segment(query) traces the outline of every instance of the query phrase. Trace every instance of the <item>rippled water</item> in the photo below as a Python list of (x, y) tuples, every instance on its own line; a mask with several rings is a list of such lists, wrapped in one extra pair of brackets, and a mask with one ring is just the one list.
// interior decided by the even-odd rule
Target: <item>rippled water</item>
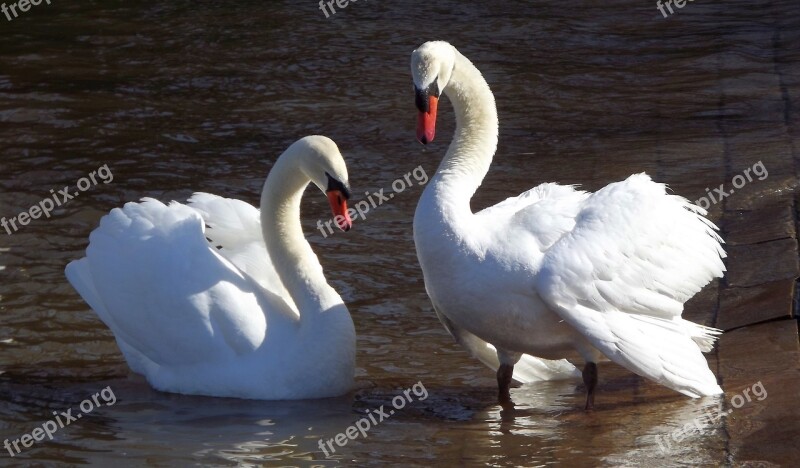
[[(415, 109), (408, 65), (410, 50), (426, 40), (443, 38), (457, 46), (482, 70), (496, 95), (501, 123), (499, 154), (472, 207), (479, 209), (545, 181), (580, 184), (591, 190), (643, 170), (694, 200), (721, 163), (719, 126), (722, 79), (754, 79), (754, 70), (773, 58), (779, 28), (752, 3), (690, 3), (669, 20), (661, 17), (653, 2), (616, 0), (571, 7), (562, 2), (361, 1), (326, 19), (313, 0), (298, 2), (142, 2), (100, 1), (43, 3), (11, 22), (0, 17), (0, 216), (11, 217), (106, 164), (112, 176), (55, 210), (50, 219), (35, 219), (11, 235), (0, 232), (0, 439), (14, 439), (110, 385), (117, 403), (102, 407), (12, 459), (0, 452), (0, 463), (23, 461), (172, 465), (246, 463), (287, 465), (486, 464), (497, 466), (534, 466), (554, 463), (636, 465), (663, 459), (653, 436), (672, 431), (719, 402), (689, 400), (610, 365), (601, 366), (598, 411), (586, 415), (580, 408), (584, 394), (577, 382), (546, 383), (517, 390), (513, 411), (496, 406), (494, 375), (455, 345), (436, 319), (426, 296), (412, 241), (412, 215), (422, 187), (414, 186), (368, 214), (352, 231), (323, 238), (315, 228), (316, 219), (328, 217), (324, 199), (311, 192), (304, 202), (304, 226), (329, 279), (350, 307), (358, 333), (358, 389), (344, 398), (308, 402), (260, 402), (170, 395), (152, 391), (142, 378), (130, 374), (110, 333), (64, 280), (63, 267), (83, 253), (90, 232), (107, 210), (143, 196), (183, 200), (196, 189), (257, 203), (261, 184), (276, 156), (297, 137), (318, 132), (334, 139), (345, 154), (355, 195), (384, 188), (419, 165), (432, 176), (453, 131), (453, 114), (446, 100), (441, 105), (437, 141), (424, 149), (414, 140)], [(418, 381), (429, 393), (326, 459), (317, 440), (332, 437)], [(713, 424), (670, 451), (676, 464), (717, 463), (726, 458), (722, 429)], [(725, 109), (745, 137), (773, 107), (737, 105), (735, 92)], [(714, 303), (711, 292), (692, 302), (688, 314), (703, 317)], [(800, 18), (793, 0), (773, 2)]]

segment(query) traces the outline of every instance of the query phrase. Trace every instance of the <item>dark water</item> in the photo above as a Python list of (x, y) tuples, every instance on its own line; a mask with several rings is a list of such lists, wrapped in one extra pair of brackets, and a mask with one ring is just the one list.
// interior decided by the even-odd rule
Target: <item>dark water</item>
[[(581, 184), (591, 190), (643, 170), (692, 200), (702, 196), (724, 162), (719, 118), (730, 118), (742, 136), (764, 131), (779, 106), (765, 97), (779, 85), (759, 77), (786, 49), (785, 19), (800, 20), (796, 0), (769, 2), (770, 10), (749, 2), (693, 2), (665, 20), (651, 1), (562, 2), (360, 1), (326, 19), (315, 1), (54, 2), (37, 6), (10, 22), (0, 18), (0, 216), (11, 217), (106, 165), (114, 180), (91, 186), (51, 214), (0, 238), (0, 439), (15, 439), (109, 386), (117, 399), (12, 458), (0, 450), (0, 463), (175, 465), (203, 464), (334, 465), (451, 465), (540, 466), (563, 461), (574, 465), (717, 464), (727, 460), (723, 424), (712, 422), (663, 454), (655, 438), (683, 426), (719, 403), (715, 399), (689, 400), (610, 365), (602, 366), (597, 411), (589, 415), (580, 410), (584, 392), (577, 382), (544, 383), (515, 391), (516, 410), (496, 406), (494, 375), (454, 344), (435, 317), (426, 296), (412, 241), (412, 215), (422, 187), (415, 185), (373, 211), (350, 232), (323, 238), (315, 228), (316, 219), (328, 217), (324, 199), (310, 195), (304, 202), (304, 225), (328, 278), (350, 307), (358, 333), (358, 389), (344, 398), (308, 402), (258, 402), (155, 393), (141, 378), (130, 374), (110, 333), (67, 284), (62, 271), (68, 261), (82, 256), (90, 232), (107, 210), (143, 196), (181, 200), (197, 189), (257, 203), (261, 184), (276, 156), (299, 136), (317, 133), (334, 138), (345, 156), (356, 195), (379, 190), (420, 165), (431, 176), (451, 137), (454, 116), (446, 101), (441, 105), (437, 142), (424, 149), (414, 140), (415, 112), (408, 63), (411, 49), (429, 39), (444, 39), (454, 44), (483, 71), (496, 96), (501, 124), (499, 156), (473, 204), (476, 210), (546, 181)], [(317, 446), (420, 381), (429, 398), (416, 400), (327, 459)], [(710, 290), (691, 303), (687, 315), (705, 318), (716, 300)]]

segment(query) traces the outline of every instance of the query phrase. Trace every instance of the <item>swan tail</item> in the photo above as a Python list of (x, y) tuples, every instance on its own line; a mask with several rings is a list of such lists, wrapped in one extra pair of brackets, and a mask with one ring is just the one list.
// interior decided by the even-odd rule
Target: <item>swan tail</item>
[[(699, 397), (720, 394), (722, 390), (702, 353), (710, 351), (721, 331), (693, 323), (682, 319), (668, 320), (644, 316), (629, 316), (625, 318), (634, 322), (641, 332), (636, 336), (627, 336), (616, 344), (619, 360), (612, 359), (635, 372), (650, 378), (667, 387), (691, 397)], [(621, 361), (629, 362), (625, 366)]]
[(681, 319), (686, 328), (689, 335), (698, 346), (703, 353), (707, 353), (711, 351), (719, 337), (723, 332), (722, 330), (697, 324), (686, 320)]
[[(568, 311), (561, 309), (560, 314), (570, 323), (581, 330), (593, 345), (608, 358), (631, 371), (692, 398), (719, 394), (723, 392), (702, 353), (710, 349), (716, 335), (714, 330), (681, 319), (673, 320), (632, 314), (616, 311), (605, 312), (602, 320), (592, 320), (596, 312), (578, 304)], [(585, 328), (590, 319), (592, 328)], [(687, 324), (692, 324), (691, 330), (687, 330)]]
[(521, 383), (527, 383), (545, 380), (564, 380), (580, 378), (581, 374), (579, 370), (571, 363), (565, 359), (555, 360), (550, 360), (538, 358), (525, 354), (523, 354), (520, 360), (515, 364), (514, 369), (513, 378)]
[(695, 397), (720, 393), (720, 389), (702, 353), (711, 350), (720, 331), (689, 322), (681, 318), (684, 303), (715, 278), (723, 276), (725, 269), (722, 259), (725, 255), (716, 226), (703, 216), (705, 211), (679, 196), (667, 194), (666, 185), (653, 182), (646, 174), (636, 174), (623, 181), (605, 187), (588, 198), (577, 215), (575, 227), (547, 251), (538, 274), (536, 290), (546, 303), (612, 361), (686, 395)]

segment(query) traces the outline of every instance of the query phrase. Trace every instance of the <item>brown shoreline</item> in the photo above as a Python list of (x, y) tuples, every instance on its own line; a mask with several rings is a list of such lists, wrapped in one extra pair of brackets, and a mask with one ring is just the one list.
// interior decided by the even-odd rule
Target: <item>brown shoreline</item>
[[(727, 459), (719, 462), (736, 466), (793, 466), (800, 457), (797, 438), (800, 434), (800, 409), (797, 404), (800, 386), (800, 346), (797, 317), (798, 241), (798, 183), (800, 120), (800, 95), (800, 65), (788, 55), (800, 39), (800, 31), (788, 24), (789, 13), (773, 7), (764, 13), (775, 21), (772, 37), (762, 37), (773, 42), (773, 61), (763, 63), (760, 85), (746, 86), (724, 78), (720, 79), (720, 128), (724, 140), (725, 180), (729, 181), (744, 168), (754, 163), (753, 154), (758, 154), (770, 176), (763, 181), (749, 185), (725, 199), (720, 223), (729, 256), (726, 262), (728, 271), (719, 288), (719, 307), (714, 324), (725, 331), (718, 345), (718, 371), (727, 401), (759, 381), (769, 394), (765, 401), (736, 408), (725, 420)], [(726, 116), (725, 109), (748, 108), (766, 102), (776, 104), (767, 114), (770, 118), (760, 130), (748, 128), (745, 136), (741, 123)], [(721, 76), (736, 67), (736, 56), (722, 56), (719, 68)], [(749, 40), (739, 34), (737, 41)], [(766, 91), (773, 96), (765, 99)]]

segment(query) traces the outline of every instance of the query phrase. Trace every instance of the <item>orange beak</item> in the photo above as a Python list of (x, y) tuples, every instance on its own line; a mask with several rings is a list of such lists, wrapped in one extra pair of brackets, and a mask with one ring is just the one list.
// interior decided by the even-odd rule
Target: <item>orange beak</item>
[(431, 143), (435, 136), (435, 127), (438, 103), (438, 97), (432, 96), (428, 96), (428, 111), (420, 111), (418, 115), (417, 132), (417, 139), (423, 144)]
[(343, 231), (349, 231), (352, 227), (352, 221), (348, 212), (346, 199), (340, 190), (330, 190), (326, 192), (329, 201), (336, 225)]

